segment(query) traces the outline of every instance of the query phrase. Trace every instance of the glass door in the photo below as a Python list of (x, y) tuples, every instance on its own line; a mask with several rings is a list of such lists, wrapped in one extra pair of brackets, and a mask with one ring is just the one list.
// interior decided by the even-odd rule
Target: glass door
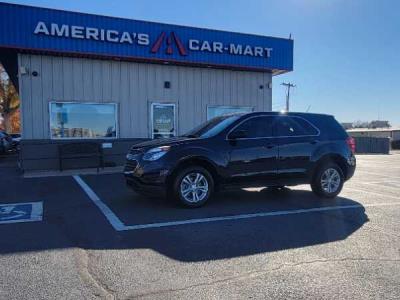
[(151, 105), (151, 136), (153, 139), (162, 138), (167, 138), (176, 136), (176, 115), (175, 104), (153, 103)]

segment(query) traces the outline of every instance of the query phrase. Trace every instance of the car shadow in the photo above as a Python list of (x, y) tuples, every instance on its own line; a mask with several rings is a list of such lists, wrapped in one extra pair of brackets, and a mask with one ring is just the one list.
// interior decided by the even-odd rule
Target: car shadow
[[(42, 222), (0, 225), (0, 254), (77, 247), (90, 250), (151, 249), (178, 261), (192, 262), (225, 259), (262, 253), (307, 247), (340, 241), (346, 239), (364, 225), (368, 220), (364, 207), (359, 203), (349, 198), (341, 197), (326, 201), (321, 200), (308, 190), (292, 188), (276, 192), (269, 189), (229, 191), (220, 193), (206, 206), (199, 209), (187, 209), (179, 207), (169, 201), (142, 198), (128, 189), (120, 181), (119, 175), (85, 177), (86, 181), (126, 225), (130, 225), (208, 217), (281, 211), (305, 210), (318, 207), (357, 206), (352, 208), (341, 208), (323, 211), (293, 213), (235, 220), (183, 225), (139, 230), (115, 231), (104, 216), (71, 177), (25, 179), (17, 184), (25, 186), (18, 192), (33, 201), (40, 198), (44, 203), (44, 217)], [(5, 194), (9, 199), (16, 192), (10, 192)]]
[[(231, 258), (269, 252), (308, 247), (344, 240), (369, 221), (364, 207), (354, 200), (342, 197), (329, 201), (321, 201), (309, 191), (290, 189), (278, 192), (266, 189), (259, 192), (238, 191), (220, 194), (206, 210), (219, 211), (222, 216), (231, 215), (237, 213), (244, 214), (265, 212), (305, 210), (315, 208), (357, 206), (357, 209), (342, 208), (331, 210), (306, 213), (297, 213), (255, 218), (235, 220), (185, 226), (170, 227), (166, 229), (149, 229), (130, 234), (123, 238), (126, 248), (148, 248), (180, 261), (202, 261)], [(234, 207), (234, 212), (224, 212), (221, 208), (228, 205)], [(301, 205), (295, 202), (301, 198)], [(133, 236), (140, 240), (129, 239)], [(149, 234), (155, 234), (150, 239)], [(165, 206), (169, 208), (170, 203)]]

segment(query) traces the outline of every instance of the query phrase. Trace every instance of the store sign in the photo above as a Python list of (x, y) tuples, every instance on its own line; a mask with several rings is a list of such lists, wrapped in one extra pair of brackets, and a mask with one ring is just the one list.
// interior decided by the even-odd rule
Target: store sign
[[(116, 30), (61, 24), (54, 23), (48, 24), (42, 21), (38, 21), (33, 33), (39, 35), (41, 34), (49, 36), (91, 40), (114, 43), (148, 46), (151, 38), (149, 34), (145, 33), (128, 32), (126, 31), (120, 32)], [(227, 53), (233, 55), (238, 55), (268, 58), (272, 55), (273, 48), (269, 47), (245, 45), (241, 44), (229, 43), (225, 44), (219, 41), (215, 41), (192, 39), (188, 39), (188, 50), (195, 51), (217, 53)], [(151, 53), (157, 53), (161, 47), (162, 43), (165, 42), (167, 46), (166, 51), (167, 54), (173, 54), (173, 44), (175, 44), (181, 56), (186, 56), (187, 52), (186, 48), (176, 34), (172, 32), (167, 36), (165, 32), (162, 32), (155, 41), (151, 48)]]
[(88, 27), (73, 25), (59, 24), (53, 23), (46, 25), (46, 23), (40, 20), (35, 27), (34, 34), (41, 34), (49, 36), (71, 38), (76, 39), (80, 39), (93, 40), (103, 42), (135, 44), (140, 45), (149, 45), (149, 35), (144, 33), (137, 33), (124, 31), (120, 32), (116, 30), (111, 30)]
[(170, 137), (175, 136), (175, 130), (176, 132), (175, 123), (175, 106), (172, 104), (152, 104), (152, 115), (153, 125), (152, 123), (153, 131), (153, 138)]
[(182, 64), (196, 66), (214, 66), (224, 68), (231, 68), (267, 71), (277, 74), (293, 70), (293, 40), (280, 38), (182, 26), (93, 15), (4, 3), (0, 3), (0, 16), (8, 16), (0, 19), (0, 47), (5, 47), (40, 52), (79, 55), (150, 62)]

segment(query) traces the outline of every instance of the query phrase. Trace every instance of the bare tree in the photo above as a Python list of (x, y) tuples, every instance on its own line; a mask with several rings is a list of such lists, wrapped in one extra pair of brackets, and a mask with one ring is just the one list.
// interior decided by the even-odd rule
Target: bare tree
[(14, 131), (16, 127), (19, 129), (19, 117), (17, 121), (18, 124), (13, 124), (15, 123), (14, 117), (13, 120), (14, 122), (12, 122), (12, 118), (15, 113), (19, 110), (20, 104), (18, 94), (14, 86), (8, 76), (3, 66), (0, 63), (0, 113), (4, 119), (3, 123), (6, 131), (9, 132)]

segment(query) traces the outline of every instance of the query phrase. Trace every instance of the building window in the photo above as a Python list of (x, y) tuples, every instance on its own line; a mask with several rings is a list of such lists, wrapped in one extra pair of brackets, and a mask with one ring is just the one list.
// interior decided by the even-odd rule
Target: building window
[(151, 103), (151, 134), (152, 138), (165, 138), (174, 137), (176, 134), (176, 119), (175, 104)]
[(207, 109), (207, 120), (209, 120), (215, 117), (228, 114), (237, 113), (248, 113), (253, 111), (253, 107), (237, 106), (208, 106)]
[(113, 138), (117, 137), (117, 104), (83, 103), (51, 102), (50, 105), (50, 133), (52, 139), (90, 139)]

